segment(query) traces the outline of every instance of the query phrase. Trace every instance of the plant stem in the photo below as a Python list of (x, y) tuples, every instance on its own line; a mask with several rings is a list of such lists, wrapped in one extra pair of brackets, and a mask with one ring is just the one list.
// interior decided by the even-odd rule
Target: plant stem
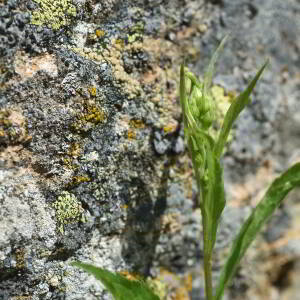
[(210, 250), (210, 245), (208, 227), (206, 223), (206, 219), (204, 214), (202, 213), (203, 234), (203, 238), (204, 258), (204, 268), (205, 284), (205, 288), (206, 300), (213, 300), (212, 278), (212, 272), (211, 268), (212, 264), (212, 254)]
[[(199, 201), (201, 209), (202, 220), (203, 236), (203, 252), (204, 268), (205, 286), (205, 290), (206, 300), (213, 300), (212, 276), (212, 261), (211, 240), (207, 216), (205, 212), (205, 208), (202, 205), (205, 200), (204, 199), (207, 195), (204, 182), (200, 180), (197, 181), (199, 197)], [(198, 175), (196, 171), (196, 174), (198, 177), (199, 173)]]
[(211, 256), (210, 256), (205, 257), (204, 255), (204, 264), (205, 282), (205, 288), (206, 298), (207, 300), (211, 300), (213, 299), (212, 286), (212, 280), (211, 263)]

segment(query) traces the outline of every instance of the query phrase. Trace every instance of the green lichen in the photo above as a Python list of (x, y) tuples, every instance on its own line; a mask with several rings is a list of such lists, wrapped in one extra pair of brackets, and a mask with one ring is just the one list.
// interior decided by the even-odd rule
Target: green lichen
[(31, 24), (41, 26), (46, 26), (53, 29), (53, 30), (57, 30), (63, 26), (70, 24), (72, 18), (76, 16), (76, 7), (72, 4), (72, 0), (32, 0), (40, 5), (40, 7), (32, 12)]
[(134, 26), (130, 28), (130, 32), (127, 36), (128, 43), (133, 43), (138, 40), (142, 40), (144, 31), (144, 24), (143, 22), (139, 22), (134, 25)]
[(64, 232), (64, 226), (68, 224), (81, 222), (85, 222), (84, 211), (84, 210), (81, 205), (81, 204), (74, 195), (66, 191), (63, 191), (59, 197), (57, 199), (52, 205), (55, 209), (56, 213), (56, 217), (58, 222), (58, 231), (63, 234)]

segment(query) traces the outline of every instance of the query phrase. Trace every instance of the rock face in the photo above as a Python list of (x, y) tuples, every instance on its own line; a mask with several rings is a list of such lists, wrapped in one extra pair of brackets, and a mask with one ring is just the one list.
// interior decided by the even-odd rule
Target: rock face
[[(226, 33), (231, 32), (231, 39), (225, 48), (214, 83), (225, 95), (240, 91), (266, 58), (271, 57), (271, 63), (257, 87), (250, 106), (238, 122), (234, 136), (224, 158), (226, 187), (229, 199), (216, 247), (216, 263), (214, 271), (217, 277), (232, 238), (249, 211), (273, 177), (299, 158), (300, 112), (299, 108), (300, 92), (300, 13), (298, 0), (241, 1), (237, 0), (209, 1), (190, 0), (155, 1), (31, 0), (0, 0), (0, 300), (13, 299), (107, 299), (111, 298), (94, 279), (69, 265), (74, 259), (89, 262), (114, 271), (137, 272), (149, 278), (152, 284), (158, 286), (162, 299), (204, 299), (203, 292), (201, 222), (199, 210), (193, 201), (196, 192), (189, 158), (185, 150), (177, 90), (179, 66), (184, 57), (189, 69), (201, 76), (213, 51)], [(279, 212), (257, 244), (258, 248), (248, 254), (248, 260), (253, 259), (253, 269), (244, 263), (228, 294), (229, 299), (295, 299), (297, 280), (292, 279), (285, 286), (282, 279), (287, 274), (297, 279), (296, 258), (300, 252), (299, 242), (291, 240), (299, 228), (299, 198), (295, 194)]]

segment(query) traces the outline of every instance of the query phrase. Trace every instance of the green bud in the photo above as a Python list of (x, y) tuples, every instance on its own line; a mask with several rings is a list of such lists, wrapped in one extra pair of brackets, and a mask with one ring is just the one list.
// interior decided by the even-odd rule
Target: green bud
[(199, 88), (194, 86), (191, 93), (189, 103), (189, 107), (192, 114), (195, 120), (198, 120), (200, 116), (201, 112), (202, 93), (200, 89)]
[(199, 120), (204, 129), (208, 129), (212, 124), (216, 117), (216, 106), (214, 100), (211, 96), (210, 96), (203, 97), (201, 104), (203, 105), (200, 107), (200, 120)]
[(189, 100), (189, 108), (194, 118), (200, 127), (204, 129), (208, 129), (212, 124), (215, 119), (215, 112), (216, 108), (215, 106), (214, 99), (209, 95), (204, 96), (202, 91), (203, 90), (198, 87), (194, 85), (191, 92)]

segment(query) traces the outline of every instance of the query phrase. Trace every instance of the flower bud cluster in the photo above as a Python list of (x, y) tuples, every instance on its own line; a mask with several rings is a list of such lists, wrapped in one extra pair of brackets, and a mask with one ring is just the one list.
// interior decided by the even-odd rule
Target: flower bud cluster
[(199, 127), (199, 128), (204, 130), (208, 130), (211, 126), (216, 117), (216, 107), (215, 102), (212, 95), (205, 93), (203, 86), (193, 74), (189, 72), (186, 72), (186, 90), (189, 95), (188, 100), (188, 108), (193, 118)]

